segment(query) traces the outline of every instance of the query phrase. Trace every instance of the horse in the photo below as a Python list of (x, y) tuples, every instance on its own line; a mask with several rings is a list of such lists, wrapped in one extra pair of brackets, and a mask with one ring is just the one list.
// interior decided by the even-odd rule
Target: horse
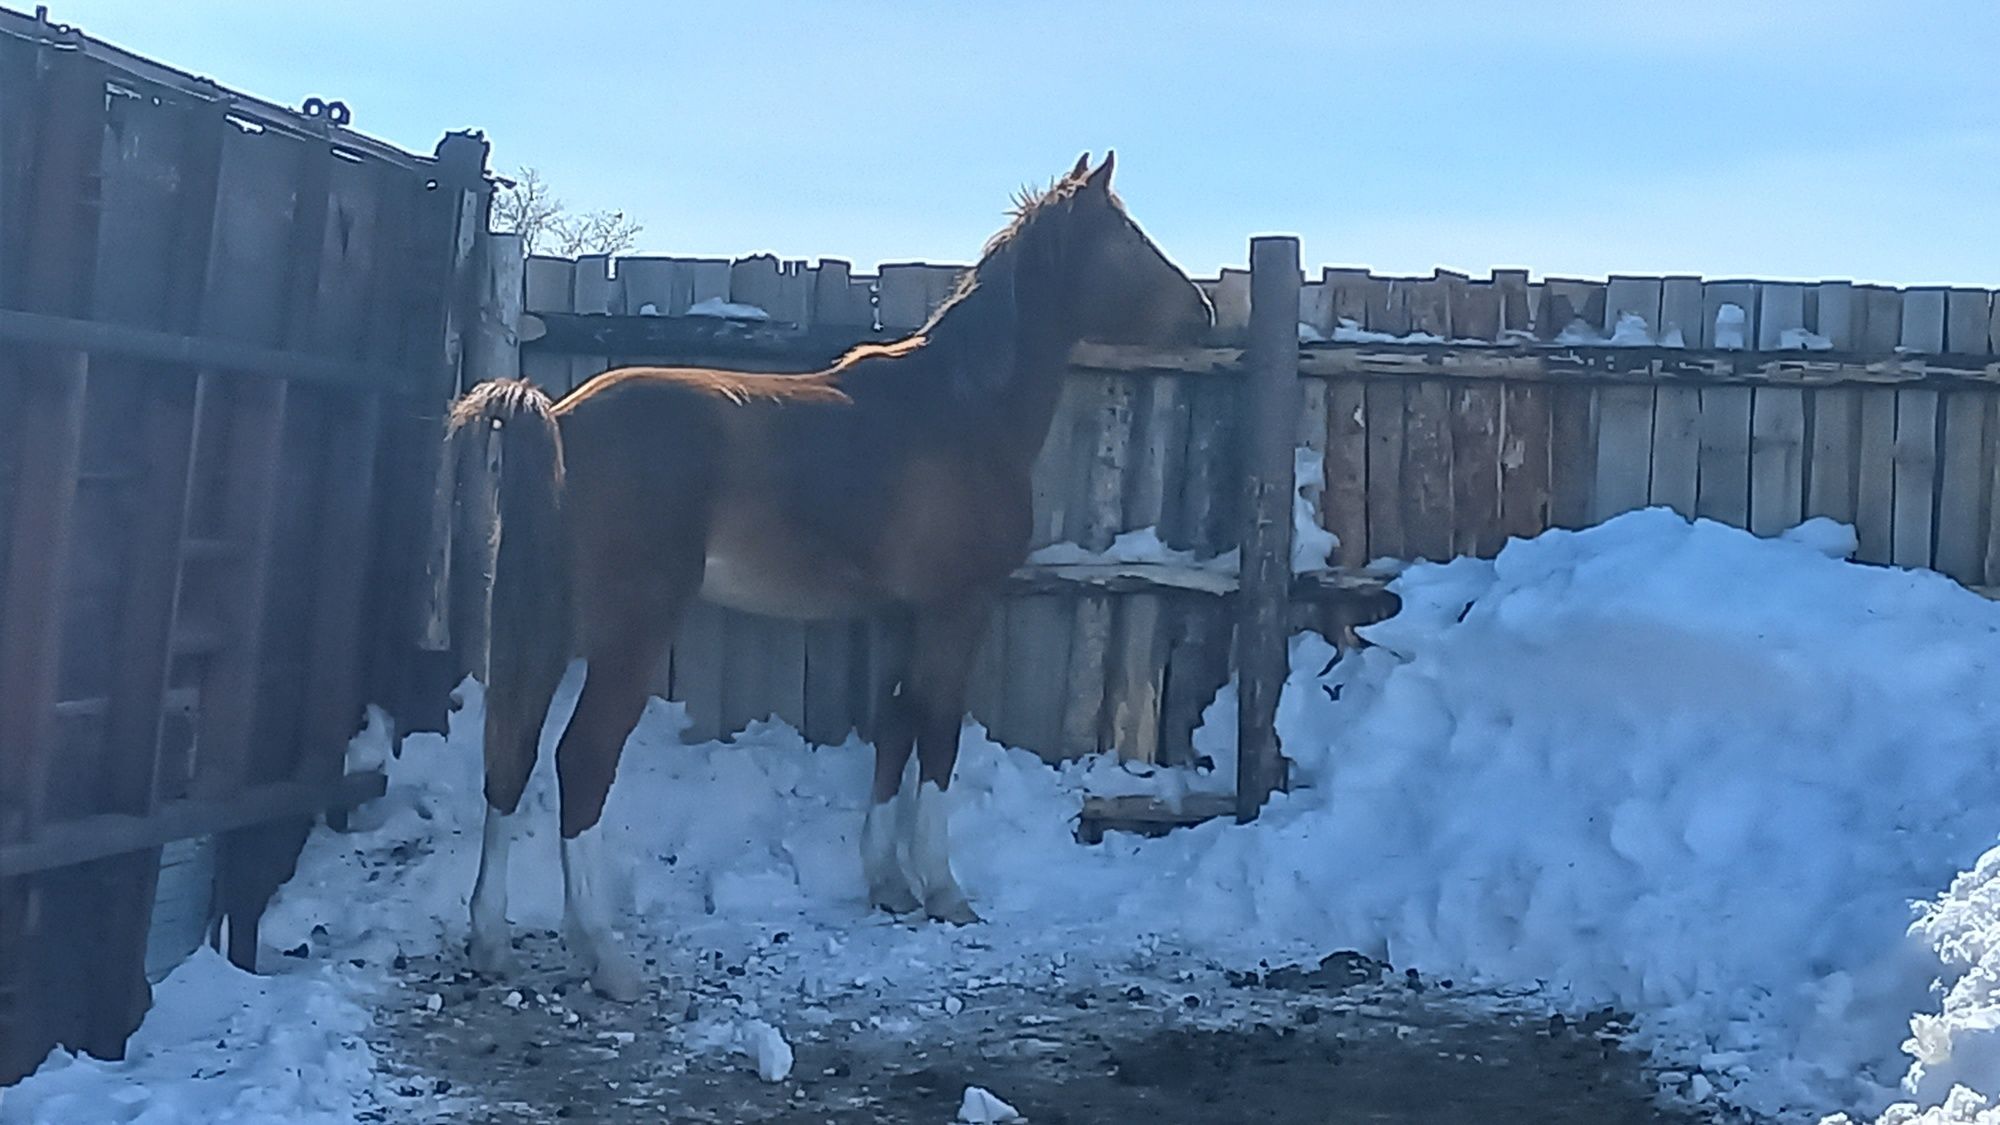
[[(512, 822), (536, 759), (543, 718), (573, 653), (586, 664), (580, 698), (556, 748), (567, 945), (601, 995), (630, 1002), (642, 991), (636, 961), (614, 942), (594, 867), (594, 837), (624, 744), (646, 705), (652, 673), (693, 600), (760, 615), (808, 621), (897, 613), (911, 626), (910, 654), (879, 708), (871, 797), (859, 843), (871, 907), (963, 925), (979, 920), (951, 870), (945, 797), (957, 758), (969, 668), (1004, 580), (1029, 554), (1031, 470), (1050, 427), (1071, 349), (1081, 340), (1167, 346), (1197, 342), (1214, 323), (1209, 299), (1137, 226), (1111, 188), (1112, 154), (1093, 170), (1087, 154), (1045, 191), (1017, 196), (1010, 221), (920, 330), (895, 343), (859, 345), (816, 374), (759, 374), (707, 369), (632, 367), (603, 371), (557, 402), (524, 380), (488, 380), (452, 404), (451, 441), (479, 434), (498, 447), (484, 746), (485, 831), (470, 908), (472, 964), (493, 976), (509, 971), (505, 870)], [(919, 765), (914, 795), (905, 798), (904, 774), (914, 745)]]

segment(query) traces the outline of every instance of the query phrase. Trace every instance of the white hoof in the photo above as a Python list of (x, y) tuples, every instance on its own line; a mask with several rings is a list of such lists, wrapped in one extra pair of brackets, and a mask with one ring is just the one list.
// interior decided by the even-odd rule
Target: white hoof
[(474, 970), (488, 977), (501, 978), (513, 975), (517, 966), (517, 959), (509, 941), (503, 936), (496, 939), (475, 935), (470, 943), (470, 961)]
[(982, 922), (981, 918), (971, 907), (962, 892), (954, 887), (949, 892), (932, 895), (924, 904), (925, 913), (934, 920), (960, 926)]
[(905, 915), (917, 911), (922, 905), (908, 886), (899, 879), (871, 887), (869, 898), (871, 907), (881, 909), (893, 915)]
[(617, 951), (600, 954), (597, 963), (589, 975), (592, 989), (605, 998), (618, 1003), (631, 1003), (637, 1001), (644, 991), (643, 978), (636, 960), (628, 953)]

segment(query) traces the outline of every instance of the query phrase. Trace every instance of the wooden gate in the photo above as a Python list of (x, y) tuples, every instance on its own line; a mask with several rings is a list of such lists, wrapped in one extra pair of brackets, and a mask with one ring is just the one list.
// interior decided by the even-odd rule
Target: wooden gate
[[(428, 159), (400, 152), (329, 122), (250, 99), (18, 13), (0, 11), (0, 1083), (31, 1070), (54, 1043), (115, 1058), (149, 1002), (143, 961), (162, 844), (212, 838), (217, 865), (210, 919), (237, 964), (254, 965), (258, 915), (293, 865), (313, 816), (380, 790), (380, 775), (345, 776), (344, 749), (370, 699), (396, 706), (406, 685), (422, 683), (440, 413), (456, 386), (467, 279), (477, 271), (490, 194), (483, 139), (451, 134)], [(404, 709), (404, 729), (433, 722)]]

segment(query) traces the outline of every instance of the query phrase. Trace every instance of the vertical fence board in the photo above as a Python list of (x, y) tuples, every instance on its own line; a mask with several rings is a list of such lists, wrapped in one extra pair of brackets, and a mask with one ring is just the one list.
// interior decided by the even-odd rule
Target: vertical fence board
[(1604, 315), (1601, 323), (1604, 334), (1609, 337), (1618, 330), (1621, 319), (1629, 315), (1639, 318), (1649, 336), (1657, 340), (1662, 335), (1662, 279), (1655, 277), (1627, 277), (1613, 276), (1608, 280)]
[(1614, 385), (1598, 388), (1598, 419), (1597, 460), (1591, 512), (1592, 522), (1601, 522), (1626, 511), (1642, 508), (1647, 505), (1652, 452), (1654, 394), (1651, 385)]
[(1874, 563), (1890, 563), (1893, 553), (1893, 518), (1896, 494), (1895, 481), (1897, 393), (1893, 388), (1883, 387), (1859, 391), (1859, 461), (1857, 469), (1857, 560)]
[(1586, 384), (1556, 385), (1550, 389), (1550, 521), (1553, 525), (1573, 529), (1582, 528), (1590, 523), (1596, 464), (1598, 460), (1594, 389)]
[(1458, 554), (1492, 557), (1505, 541), (1501, 514), (1500, 439), (1502, 387), (1467, 382), (1454, 388), (1451, 421), (1453, 508), (1453, 551)]
[(1697, 514), (1739, 527), (1747, 527), (1749, 520), (1749, 490), (1752, 396), (1751, 388), (1739, 386), (1713, 386), (1700, 389), (1700, 429), (1699, 480), (1696, 505)]
[(1804, 496), (1805, 426), (1803, 392), (1796, 388), (1758, 387), (1754, 392), (1752, 420), (1750, 530), (1759, 535), (1773, 536), (1799, 523)]
[(1946, 291), (1939, 288), (1910, 288), (1903, 293), (1901, 326), (1899, 346), (1906, 351), (1927, 354), (1942, 353), (1945, 349)]
[(1948, 291), (1944, 347), (1949, 352), (1965, 354), (1985, 354), (1988, 350), (1988, 329), (1990, 314), (1990, 296), (1987, 291), (1974, 288), (1955, 288)]
[[(1815, 390), (1812, 395), (1813, 443), (1806, 515), (1825, 516), (1853, 525), (1857, 517), (1857, 486), (1859, 406), (1861, 392), (1851, 388), (1828, 387)], [(1823, 292), (1821, 312), (1827, 311)]]
[(1855, 300), (1863, 306), (1860, 310), (1861, 334), (1858, 344), (1864, 352), (1889, 353), (1901, 344), (1903, 337), (1903, 311), (1904, 295), (1901, 291), (1885, 286), (1855, 286)]
[(1984, 390), (1961, 390), (1944, 393), (1940, 402), (1943, 418), (1943, 449), (1937, 513), (1936, 569), (1966, 584), (1982, 584), (1991, 500), (1991, 455), (1988, 449), (1993, 394)]
[(1434, 560), (1449, 559), (1452, 551), (1452, 520), (1450, 394), (1443, 380), (1417, 380), (1408, 387), (1404, 423), (1404, 528), (1409, 555)]
[(1405, 385), (1399, 380), (1381, 379), (1365, 383), (1367, 463), (1366, 516), (1369, 550), (1374, 557), (1403, 558), (1409, 553), (1404, 521), (1404, 449)]
[(1864, 327), (1863, 310), (1856, 297), (1852, 283), (1847, 281), (1824, 281), (1816, 286), (1816, 322), (1813, 329), (1826, 339), (1834, 350), (1847, 351), (1857, 347)]
[(1696, 514), (1699, 471), (1700, 388), (1691, 386), (1662, 385), (1656, 388), (1649, 495), (1649, 504), (1666, 506), (1691, 519)]
[(1504, 536), (1530, 538), (1549, 527), (1551, 433), (1549, 387), (1521, 382), (1507, 384), (1503, 390), (1502, 436), (1500, 453), (1501, 473), (1501, 523)]
[(1670, 276), (1662, 280), (1660, 341), (1665, 346), (1700, 347), (1703, 313), (1702, 280), (1697, 276)]
[(1326, 487), (1323, 498), (1325, 524), (1338, 538), (1336, 561), (1340, 566), (1357, 567), (1365, 565), (1371, 556), (1368, 535), (1368, 456), (1365, 384), (1358, 380), (1345, 379), (1332, 382), (1328, 389), (1326, 456)]
[(1805, 328), (1805, 286), (1793, 283), (1758, 283), (1759, 312), (1757, 346), (1761, 350), (1777, 350), (1786, 346), (1786, 334), (1788, 330), (1795, 333)]
[(1891, 561), (1897, 566), (1930, 567), (1933, 544), (1934, 483), (1937, 464), (1937, 425), (1938, 391), (1928, 389), (1905, 388), (1897, 390), (1894, 454), (1894, 499)]

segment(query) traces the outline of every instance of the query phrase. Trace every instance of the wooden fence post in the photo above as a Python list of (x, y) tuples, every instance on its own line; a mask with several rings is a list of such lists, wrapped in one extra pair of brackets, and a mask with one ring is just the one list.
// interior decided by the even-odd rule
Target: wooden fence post
[(1251, 302), (1248, 345), (1249, 395), (1244, 449), (1246, 509), (1242, 535), (1236, 650), (1239, 685), (1237, 815), (1240, 823), (1254, 819), (1272, 791), (1285, 787), (1285, 764), (1279, 752), (1275, 723), (1278, 698), (1288, 673), (1287, 609), (1289, 603), (1294, 446), (1299, 405), (1298, 362), (1299, 241), (1293, 237), (1257, 237), (1251, 241)]

